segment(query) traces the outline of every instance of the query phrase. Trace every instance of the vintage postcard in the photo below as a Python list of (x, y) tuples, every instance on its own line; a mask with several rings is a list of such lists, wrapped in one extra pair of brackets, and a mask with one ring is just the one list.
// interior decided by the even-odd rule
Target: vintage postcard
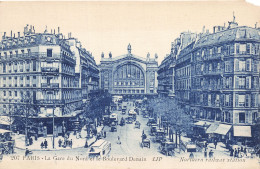
[(175, 1), (171, 2), (147, 1), (126, 2), (122, 1), (89, 2), (85, 1), (71, 2), (0, 2), (0, 169), (48, 168), (135, 169), (158, 169), (229, 168), (246, 169), (259, 168), (260, 139), (259, 88), (260, 56), (260, 7), (247, 3), (242, 0), (226, 1)]

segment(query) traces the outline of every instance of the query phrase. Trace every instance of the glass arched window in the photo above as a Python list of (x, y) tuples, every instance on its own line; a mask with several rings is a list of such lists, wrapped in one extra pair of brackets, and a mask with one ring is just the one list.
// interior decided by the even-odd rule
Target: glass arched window
[(114, 73), (114, 80), (116, 83), (117, 84), (121, 84), (129, 86), (144, 86), (144, 76), (143, 72), (138, 66), (131, 64), (125, 64), (127, 65), (120, 66)]

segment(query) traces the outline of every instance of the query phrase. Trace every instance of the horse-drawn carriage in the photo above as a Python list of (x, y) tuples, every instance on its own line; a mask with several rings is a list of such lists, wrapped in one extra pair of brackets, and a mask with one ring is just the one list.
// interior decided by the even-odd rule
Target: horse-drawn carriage
[(164, 130), (162, 129), (156, 129), (155, 136), (156, 136), (155, 139), (156, 142), (164, 142), (166, 139), (166, 134)]
[(141, 137), (142, 137), (141, 147), (144, 148), (142, 147), (146, 147), (150, 148), (150, 139), (148, 139), (146, 133), (145, 135), (144, 130)]
[(174, 156), (174, 150), (175, 146), (173, 142), (168, 142), (164, 141), (166, 142), (161, 142), (161, 144), (159, 148), (161, 153), (167, 156)]

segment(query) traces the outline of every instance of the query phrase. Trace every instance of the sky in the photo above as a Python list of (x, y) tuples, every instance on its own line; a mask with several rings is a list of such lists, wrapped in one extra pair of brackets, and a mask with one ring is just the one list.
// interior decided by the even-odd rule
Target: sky
[(230, 2), (132, 2), (0, 2), (0, 36), (6, 31), (9, 36), (12, 29), (13, 33), (22, 32), (26, 24), (35, 26), (35, 30), (39, 33), (44, 31), (46, 24), (49, 30), (60, 28), (61, 32), (66, 35), (71, 32), (73, 37), (77, 38), (87, 50), (91, 52), (99, 65), (102, 51), (107, 58), (110, 51), (114, 57), (122, 55), (127, 53), (127, 47), (130, 42), (132, 49), (132, 53), (145, 58), (148, 52), (149, 52), (153, 58), (156, 52), (159, 56), (158, 60), (159, 64), (170, 51), (172, 41), (179, 36), (181, 32), (189, 31), (198, 33), (202, 31), (203, 26), (211, 32), (214, 25), (223, 25), (233, 19), (233, 10), (237, 21), (240, 26), (247, 26), (254, 27), (257, 21), (260, 28), (260, 7), (245, 3), (239, 0)]

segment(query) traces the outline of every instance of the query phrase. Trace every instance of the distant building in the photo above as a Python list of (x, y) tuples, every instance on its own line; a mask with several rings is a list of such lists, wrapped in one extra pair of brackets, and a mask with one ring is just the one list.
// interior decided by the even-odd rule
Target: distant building
[(108, 90), (111, 94), (116, 95), (123, 95), (126, 97), (142, 97), (151, 95), (152, 96), (157, 94), (157, 70), (158, 68), (157, 55), (155, 55), (155, 58), (150, 58), (150, 54), (148, 53), (146, 59), (132, 54), (131, 50), (131, 45), (129, 44), (127, 49), (128, 53), (124, 55), (113, 58), (111, 53), (109, 54), (109, 58), (105, 58), (102, 52), (101, 58), (101, 62), (99, 66), (100, 68), (100, 89)]
[[(67, 117), (75, 117), (79, 111), (78, 111), (82, 105), (82, 96), (88, 92), (83, 88), (81, 88), (82, 83), (89, 83), (90, 71), (85, 74), (80, 69), (76, 71), (76, 66), (82, 66), (87, 65), (87, 70), (91, 69), (89, 65), (95, 64), (94, 60), (83, 48), (79, 47), (72, 48), (77, 44), (73, 44), (70, 35), (69, 39), (65, 39), (64, 35), (60, 33), (59, 28), (57, 32), (54, 31), (48, 32), (47, 27), (44, 33), (35, 33), (34, 27), (26, 25), (22, 37), (18, 31), (18, 36), (12, 34), (8, 37), (5, 32), (0, 43), (0, 113), (5, 115), (7, 114), (18, 115), (20, 111), (25, 111), (20, 109), (22, 105), (27, 104), (28, 99), (30, 102), (30, 117), (33, 117), (35, 122), (39, 124), (43, 121), (43, 125), (51, 126), (52, 122), (50, 118), (54, 116), (57, 118), (55, 126), (62, 127), (61, 121), (67, 122), (69, 118)], [(79, 51), (81, 60), (78, 55), (75, 55), (75, 48)], [(95, 71), (97, 78), (98, 76), (97, 66)], [(48, 132), (52, 132), (52, 127), (48, 128)], [(98, 82), (94, 77), (93, 81)], [(83, 62), (84, 59), (89, 61)]]
[(157, 70), (158, 76), (157, 78), (158, 82), (158, 87), (157, 91), (159, 96), (166, 97), (168, 96), (173, 97), (175, 94), (175, 69), (177, 50), (175, 49), (178, 49), (177, 44), (172, 43), (171, 52), (170, 54), (166, 56), (158, 68), (158, 72)]

